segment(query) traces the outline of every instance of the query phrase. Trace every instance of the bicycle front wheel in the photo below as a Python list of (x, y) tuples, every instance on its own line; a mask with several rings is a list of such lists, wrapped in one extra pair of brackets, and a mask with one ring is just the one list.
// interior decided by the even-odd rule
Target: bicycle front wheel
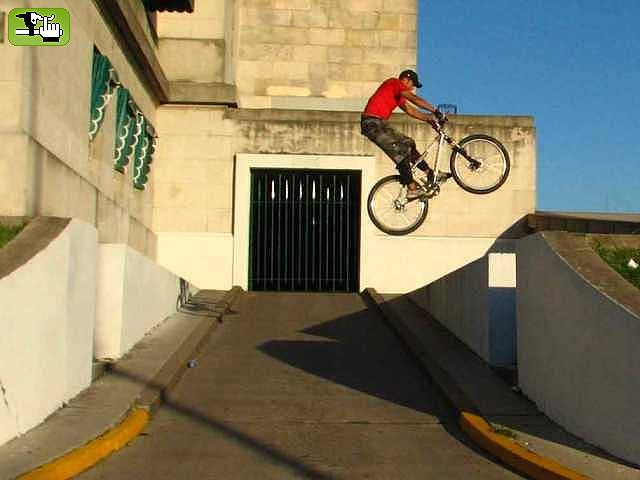
[(390, 235), (405, 235), (414, 231), (424, 222), (428, 211), (428, 202), (426, 198), (409, 200), (403, 199), (402, 186), (399, 175), (391, 175), (383, 178), (376, 183), (369, 193), (367, 205), (369, 216), (378, 229)]
[(507, 180), (510, 170), (510, 162), (508, 153), (504, 146), (496, 139), (487, 135), (478, 134), (466, 137), (459, 142), (460, 149), (454, 149), (450, 159), (450, 166), (452, 175), (459, 186), (470, 193), (481, 194), (491, 193), (501, 187)]

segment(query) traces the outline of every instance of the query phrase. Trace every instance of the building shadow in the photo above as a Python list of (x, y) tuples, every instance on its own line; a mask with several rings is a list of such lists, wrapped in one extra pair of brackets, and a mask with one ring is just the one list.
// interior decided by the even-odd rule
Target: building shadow
[[(429, 290), (437, 282), (461, 283), (472, 290), (474, 282), (469, 281), (469, 271), (473, 276), (482, 267), (486, 268), (486, 257), (493, 253), (516, 254), (516, 240), (539, 231), (558, 230), (584, 234), (594, 232), (615, 232), (628, 233), (630, 226), (614, 216), (608, 220), (604, 214), (591, 219), (586, 213), (582, 219), (570, 214), (559, 215), (541, 212), (523, 217), (499, 235), (479, 259), (472, 261), (427, 285), (387, 300), (390, 307), (407, 300), (424, 313), (424, 329), (433, 328), (450, 345), (450, 349), (462, 351), (467, 358), (472, 358), (480, 375), (493, 375), (501, 385), (499, 395), (511, 405), (519, 405), (518, 410), (532, 413), (488, 416), (489, 420), (496, 418), (502, 426), (609, 461), (621, 465), (636, 469), (640, 467), (619, 458), (570, 433), (547, 417), (518, 387), (517, 361), (512, 365), (490, 364), (463, 341), (437, 317), (433, 310)], [(498, 311), (501, 322), (497, 338), (509, 343), (508, 348), (517, 359), (516, 287), (496, 287), (485, 283), (489, 313)], [(459, 314), (465, 290), (447, 291), (446, 303), (449, 314)], [(465, 390), (464, 377), (459, 386)], [(544, 428), (544, 423), (555, 428)]]

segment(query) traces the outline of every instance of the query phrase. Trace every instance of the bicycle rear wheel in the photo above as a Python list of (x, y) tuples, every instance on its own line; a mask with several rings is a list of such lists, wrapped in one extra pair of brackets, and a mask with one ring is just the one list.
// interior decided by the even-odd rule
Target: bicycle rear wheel
[(405, 235), (414, 231), (424, 222), (428, 211), (428, 200), (424, 198), (407, 201), (401, 194), (403, 188), (398, 174), (381, 178), (371, 190), (368, 197), (367, 206), (369, 216), (378, 229), (390, 235)]
[(494, 138), (487, 135), (478, 134), (466, 137), (459, 142), (460, 150), (454, 149), (451, 155), (450, 162), (451, 173), (459, 186), (470, 193), (481, 194), (491, 193), (501, 187), (507, 180), (510, 170), (510, 162), (508, 152), (500, 142)]

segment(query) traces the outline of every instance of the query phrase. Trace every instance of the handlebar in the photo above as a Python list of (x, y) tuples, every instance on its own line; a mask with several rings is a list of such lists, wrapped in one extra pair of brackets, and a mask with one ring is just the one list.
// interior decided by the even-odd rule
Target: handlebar
[(438, 119), (434, 120), (430, 120), (426, 121), (431, 125), (433, 129), (440, 133), (445, 124), (447, 123), (448, 119), (445, 114), (442, 114), (442, 117)]

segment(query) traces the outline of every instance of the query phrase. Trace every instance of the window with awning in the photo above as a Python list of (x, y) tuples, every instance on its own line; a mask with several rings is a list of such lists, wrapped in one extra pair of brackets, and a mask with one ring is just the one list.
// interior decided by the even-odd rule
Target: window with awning
[(114, 169), (124, 174), (129, 163), (133, 166), (133, 187), (143, 191), (147, 182), (151, 164), (157, 145), (157, 136), (155, 130), (135, 103), (127, 89), (122, 87), (118, 89), (116, 124), (116, 137), (114, 157)]
[(112, 97), (116, 96), (116, 134), (113, 164), (116, 171), (125, 174), (128, 164), (132, 165), (133, 186), (137, 189), (144, 190), (157, 144), (157, 133), (135, 102), (129, 90), (119, 82), (117, 73), (106, 56), (95, 49), (93, 60), (91, 99), (91, 110), (89, 130), (89, 137), (91, 141), (95, 138), (104, 119), (105, 108)]
[(103, 121), (105, 108), (113, 95), (115, 90), (120, 86), (117, 73), (106, 56), (101, 54), (97, 49), (94, 49), (92, 72), (91, 100), (90, 109), (89, 138), (93, 140), (97, 134)]

